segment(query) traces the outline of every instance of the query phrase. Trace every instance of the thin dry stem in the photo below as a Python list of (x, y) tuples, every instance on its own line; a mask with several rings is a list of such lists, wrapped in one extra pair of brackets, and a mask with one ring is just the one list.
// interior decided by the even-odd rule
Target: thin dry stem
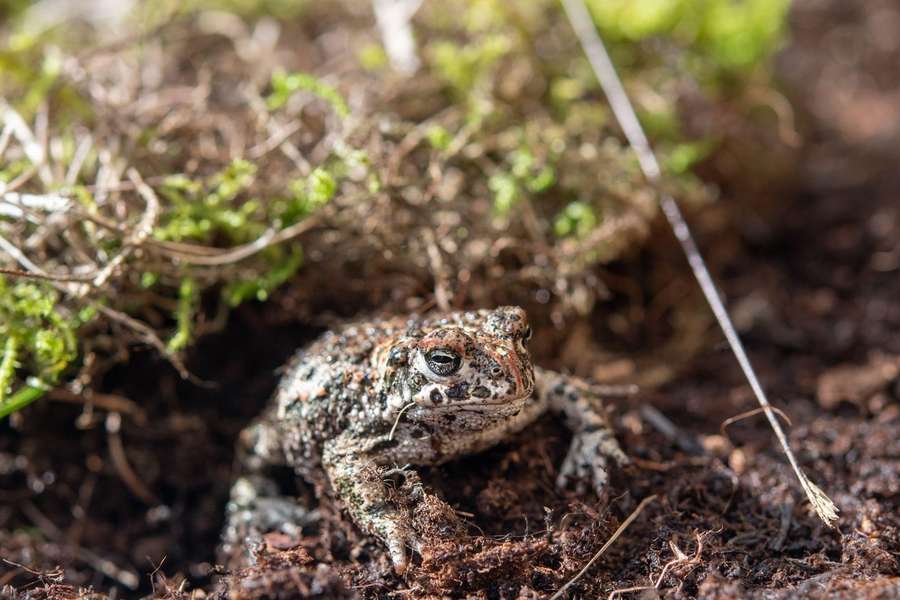
[[(726, 432), (727, 427), (735, 423), (766, 411), (763, 407), (758, 408), (743, 412), (724, 420), (720, 426), (720, 431), (723, 435), (727, 435)], [(788, 426), (792, 426), (792, 422), (785, 412), (776, 407), (772, 407), (772, 410), (786, 422)]]
[[(773, 409), (760, 383), (709, 271), (675, 199), (666, 192), (660, 192), (660, 205), (688, 260), (694, 274), (737, 360), (807, 496), (818, 515), (831, 528), (837, 519), (838, 509), (823, 491), (813, 484), (800, 466), (776, 417)], [(661, 179), (661, 169), (629, 98), (622, 85), (614, 66), (582, 0), (561, 0), (570, 22), (621, 127), (636, 155), (641, 169), (647, 181), (658, 186)]]
[(628, 516), (607, 541), (579, 572), (556, 592), (549, 599), (554, 600), (561, 598), (565, 591), (582, 577), (585, 573), (623, 533), (644, 509), (650, 503), (658, 497), (654, 494), (643, 499), (631, 514)]

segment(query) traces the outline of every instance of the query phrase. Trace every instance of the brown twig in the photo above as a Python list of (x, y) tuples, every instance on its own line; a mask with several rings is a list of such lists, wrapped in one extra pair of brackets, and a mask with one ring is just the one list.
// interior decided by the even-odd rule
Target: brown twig
[[(194, 245), (182, 244), (182, 248), (189, 248), (198, 253), (193, 256), (182, 255), (177, 257), (182, 261), (189, 264), (205, 266), (220, 266), (237, 262), (256, 254), (268, 247), (290, 240), (320, 225), (319, 219), (312, 215), (297, 223), (277, 231), (271, 229), (252, 242), (239, 246), (217, 252), (212, 248)], [(202, 255), (204, 251), (213, 251), (208, 255)]]
[(132, 468), (126, 454), (120, 433), (121, 427), (121, 415), (117, 412), (112, 412), (107, 415), (106, 422), (106, 428), (108, 436), (108, 446), (113, 464), (122, 480), (133, 494), (149, 505), (158, 504), (159, 500)]
[[(720, 426), (720, 432), (723, 436), (727, 436), (726, 431), (727, 427), (737, 422), (764, 412), (764, 408), (760, 407), (760, 408), (753, 409), (725, 419)], [(771, 407), (771, 410), (779, 416), (786, 422), (788, 426), (792, 426), (792, 421), (782, 410), (776, 407)]]
[(95, 302), (91, 302), (90, 306), (111, 320), (119, 323), (136, 332), (143, 341), (157, 349), (173, 366), (183, 379), (194, 379), (180, 358), (168, 350), (165, 344), (149, 326), (134, 318), (120, 311), (116, 310)]
[(147, 419), (145, 411), (134, 402), (126, 397), (113, 394), (95, 392), (88, 390), (83, 394), (76, 394), (64, 388), (57, 388), (50, 391), (46, 396), (49, 400), (75, 404), (92, 405), (113, 412), (127, 414), (133, 417), (138, 424), (145, 424)]
[(66, 275), (61, 275), (38, 273), (17, 269), (4, 268), (0, 267), (0, 274), (4, 274), (19, 277), (59, 282), (80, 282), (84, 283), (89, 282), (92, 279), (84, 276)]

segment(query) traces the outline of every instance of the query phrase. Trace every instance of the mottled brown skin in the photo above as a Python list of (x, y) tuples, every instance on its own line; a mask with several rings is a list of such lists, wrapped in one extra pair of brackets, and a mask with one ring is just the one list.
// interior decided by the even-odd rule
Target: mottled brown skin
[(563, 414), (575, 434), (558, 482), (564, 486), (568, 479), (591, 480), (599, 493), (606, 484), (608, 458), (620, 464), (628, 462), (607, 426), (595, 387), (586, 382), (534, 367), (525, 346), (532, 333), (523, 310), (515, 306), (494, 309), (424, 316), (411, 316), (351, 324), (322, 336), (291, 360), (268, 412), (242, 434), (243, 458), (246, 474), (234, 486), (224, 538), (227, 545), (238, 546), (269, 529), (292, 530), (310, 514), (275, 496), (272, 486), (258, 475), (265, 464), (287, 464), (308, 481), (321, 480), (323, 473), (355, 522), (364, 530), (384, 540), (397, 570), (404, 570), (408, 563), (407, 547), (418, 549), (418, 542), (406, 515), (392, 505), (379, 468), (406, 465), (433, 465), (488, 448), (527, 426), (548, 408)]

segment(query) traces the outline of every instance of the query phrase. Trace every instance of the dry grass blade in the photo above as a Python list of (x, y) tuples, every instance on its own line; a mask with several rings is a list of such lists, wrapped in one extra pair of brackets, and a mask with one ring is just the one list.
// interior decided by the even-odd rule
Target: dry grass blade
[(119, 323), (136, 333), (143, 342), (153, 347), (164, 357), (169, 361), (183, 379), (198, 381), (189, 372), (181, 359), (169, 350), (152, 328), (140, 321), (124, 313), (95, 302), (90, 302), (89, 305), (112, 321)]
[(630, 525), (644, 509), (650, 503), (658, 497), (654, 494), (643, 499), (631, 514), (628, 516), (607, 541), (579, 572), (556, 592), (550, 598), (550, 600), (555, 600), (561, 597), (567, 588), (574, 584), (605, 552), (621, 535)]
[[(727, 427), (737, 422), (765, 412), (764, 408), (760, 407), (760, 408), (753, 409), (725, 419), (720, 426), (720, 432), (723, 436), (728, 434), (726, 432)], [(772, 407), (772, 410), (785, 421), (788, 426), (792, 426), (792, 422), (785, 412), (776, 407)]]
[[(839, 510), (823, 491), (813, 484), (801, 468), (776, 417), (773, 409), (760, 383), (700, 252), (677, 203), (671, 195), (660, 192), (660, 205), (687, 258), (693, 272), (738, 362), (816, 513), (829, 526), (834, 526)], [(660, 166), (602, 41), (582, 0), (561, 0), (568, 18), (617, 119), (629, 143), (637, 156), (641, 170), (648, 181), (657, 185), (661, 177)]]
[(0, 268), (0, 274), (11, 275), (9, 276), (37, 279), (46, 281), (65, 282), (89, 282), (91, 278), (68, 275), (58, 275), (34, 273), (18, 269)]
[(25, 269), (27, 273), (36, 275), (46, 279), (53, 279), (31, 260), (16, 246), (0, 234), (0, 251), (4, 252), (11, 258), (21, 265)]
[(226, 250), (221, 250), (213, 248), (191, 244), (165, 245), (157, 244), (158, 248), (177, 257), (184, 263), (205, 266), (220, 266), (241, 261), (273, 245), (287, 241), (319, 226), (320, 222), (316, 217), (308, 217), (302, 221), (277, 231), (271, 229), (252, 242)]
[[(146, 209), (135, 229), (130, 233), (122, 250), (100, 270), (93, 282), (94, 287), (101, 288), (106, 282), (125, 261), (134, 249), (142, 244), (150, 235), (158, 217), (160, 209), (160, 203), (152, 189), (144, 183), (136, 169), (130, 168), (127, 174), (146, 203)], [(85, 295), (89, 289), (85, 286), (79, 290), (79, 295)]]
[(121, 415), (114, 411), (108, 414), (106, 420), (106, 427), (109, 452), (113, 465), (123, 482), (133, 494), (148, 505), (157, 505), (160, 501), (134, 469), (129, 462), (121, 434)]

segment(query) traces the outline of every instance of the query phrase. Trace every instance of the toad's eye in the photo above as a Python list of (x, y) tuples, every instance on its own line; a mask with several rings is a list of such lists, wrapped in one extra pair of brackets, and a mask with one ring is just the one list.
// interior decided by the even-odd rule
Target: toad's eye
[(462, 360), (460, 356), (455, 352), (451, 350), (442, 348), (429, 351), (425, 356), (426, 363), (429, 369), (435, 374), (441, 376), (447, 376), (453, 374), (460, 368)]
[(531, 327), (527, 326), (523, 334), (523, 339), (525, 342), (529, 341), (532, 337), (533, 332)]

